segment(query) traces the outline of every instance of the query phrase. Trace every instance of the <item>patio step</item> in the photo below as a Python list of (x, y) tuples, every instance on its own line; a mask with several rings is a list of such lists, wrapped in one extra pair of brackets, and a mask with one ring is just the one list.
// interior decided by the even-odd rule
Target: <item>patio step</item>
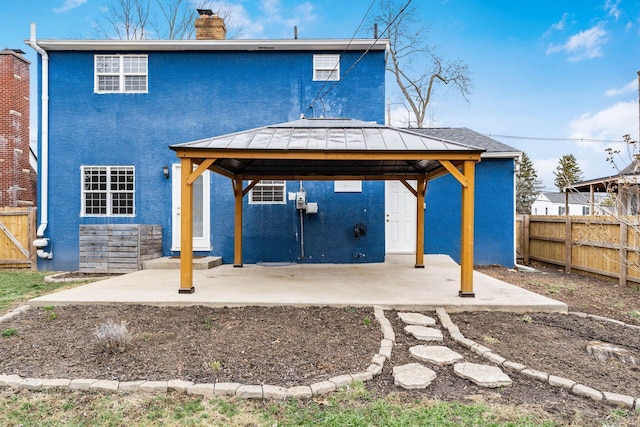
[[(180, 257), (162, 257), (150, 260), (143, 261), (143, 270), (162, 269), (180, 269)], [(194, 257), (193, 262), (193, 270), (207, 270), (213, 268), (222, 264), (222, 257), (207, 256), (198, 258)]]

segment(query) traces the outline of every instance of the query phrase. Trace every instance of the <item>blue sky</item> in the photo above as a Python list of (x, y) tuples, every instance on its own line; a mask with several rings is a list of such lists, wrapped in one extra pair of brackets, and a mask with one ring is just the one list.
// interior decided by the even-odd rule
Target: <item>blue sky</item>
[[(637, 140), (639, 124), (637, 71), (640, 67), (640, 0), (491, 0), (412, 0), (420, 17), (430, 27), (429, 39), (445, 58), (464, 60), (470, 66), (473, 90), (468, 104), (454, 92), (444, 87), (437, 88), (426, 123), (435, 126), (466, 126), (528, 153), (547, 189), (553, 190), (553, 172), (562, 154), (574, 154), (587, 179), (611, 174), (614, 170), (606, 160), (605, 148), (622, 144), (592, 140), (619, 141), (628, 133)], [(217, 2), (227, 7), (231, 15), (231, 25), (243, 27), (242, 38), (288, 38), (293, 36), (293, 26), (297, 24), (300, 38), (350, 38), (370, 5), (370, 0), (337, 1), (333, 0), (241, 0)], [(112, 0), (0, 0), (0, 47), (22, 48), (33, 62), (36, 54), (22, 41), (29, 37), (29, 22), (36, 22), (38, 38), (96, 38), (95, 26), (104, 20), (104, 8)], [(392, 124), (403, 126), (407, 119), (407, 110), (399, 105), (392, 105)], [(400, 101), (392, 80), (388, 79), (388, 94), (393, 104)], [(625, 155), (618, 162), (621, 166), (630, 159)]]

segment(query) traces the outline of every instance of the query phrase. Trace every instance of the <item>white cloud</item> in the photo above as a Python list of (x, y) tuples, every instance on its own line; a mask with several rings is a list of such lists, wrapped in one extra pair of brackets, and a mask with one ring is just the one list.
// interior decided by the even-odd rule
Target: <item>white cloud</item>
[(58, 14), (63, 13), (76, 8), (84, 4), (88, 0), (65, 0), (62, 6), (58, 8), (53, 9), (54, 13)]
[(262, 0), (257, 11), (252, 13), (240, 3), (224, 3), (223, 7), (229, 11), (230, 18), (230, 22), (233, 26), (241, 29), (241, 38), (259, 39), (267, 37), (272, 38), (282, 37), (286, 36), (293, 37), (293, 27), (307, 23), (314, 22), (317, 18), (314, 5), (310, 2), (303, 2), (298, 4), (294, 7), (283, 7), (281, 0)]
[(607, 41), (607, 32), (604, 28), (604, 23), (599, 23), (591, 28), (576, 34), (570, 37), (567, 42), (561, 45), (552, 45), (547, 49), (547, 54), (562, 52), (568, 53), (570, 61), (579, 61), (585, 59), (590, 59), (602, 56), (601, 48)]
[(620, 0), (606, 0), (604, 6), (605, 11), (611, 16), (618, 20), (621, 15), (621, 11), (618, 7), (620, 3)]
[[(593, 113), (588, 112), (571, 121), (569, 125), (571, 138), (578, 138), (621, 141), (624, 134), (631, 134), (633, 139), (637, 139), (638, 131), (638, 105), (636, 101), (618, 102), (617, 103), (603, 110)], [(583, 145), (591, 145), (588, 141), (580, 144)]]
[(614, 96), (630, 94), (636, 92), (638, 89), (638, 80), (634, 79), (627, 84), (620, 88), (612, 88), (605, 91), (605, 96)]
[(561, 20), (556, 23), (551, 25), (551, 30), (561, 31), (565, 28), (569, 15), (568, 13), (564, 13), (561, 19)]

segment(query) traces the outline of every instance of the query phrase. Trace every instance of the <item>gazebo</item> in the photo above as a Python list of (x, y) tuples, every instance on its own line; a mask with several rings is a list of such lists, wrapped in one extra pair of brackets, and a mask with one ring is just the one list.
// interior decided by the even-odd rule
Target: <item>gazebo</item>
[[(424, 268), (424, 201), (428, 181), (446, 174), (452, 174), (462, 187), (461, 220), (460, 288), (459, 297), (474, 297), (473, 283), (475, 162), (479, 162), (483, 149), (416, 133), (408, 130), (350, 119), (302, 119), (298, 120), (170, 146), (176, 153), (181, 162), (181, 245), (179, 293), (193, 293), (193, 215), (193, 183), (206, 169), (229, 178), (232, 184), (235, 198), (234, 266), (242, 267), (242, 217), (243, 197), (261, 180), (399, 180), (417, 199), (416, 253), (415, 268)], [(408, 182), (417, 181), (416, 189)]]

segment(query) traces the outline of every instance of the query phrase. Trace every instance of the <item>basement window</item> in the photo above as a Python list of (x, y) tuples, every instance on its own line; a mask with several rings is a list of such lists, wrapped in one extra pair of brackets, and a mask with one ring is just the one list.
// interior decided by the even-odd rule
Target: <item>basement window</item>
[(134, 216), (135, 186), (135, 171), (133, 166), (83, 166), (81, 170), (82, 180), (82, 209), (81, 216)]
[(340, 78), (340, 55), (336, 54), (318, 54), (313, 56), (313, 64), (314, 66), (313, 81), (338, 81)]
[(285, 204), (285, 188), (286, 184), (284, 180), (262, 180), (252, 188), (249, 194), (249, 204)]
[(95, 93), (148, 93), (148, 59), (147, 55), (95, 55), (95, 78), (94, 89)]

